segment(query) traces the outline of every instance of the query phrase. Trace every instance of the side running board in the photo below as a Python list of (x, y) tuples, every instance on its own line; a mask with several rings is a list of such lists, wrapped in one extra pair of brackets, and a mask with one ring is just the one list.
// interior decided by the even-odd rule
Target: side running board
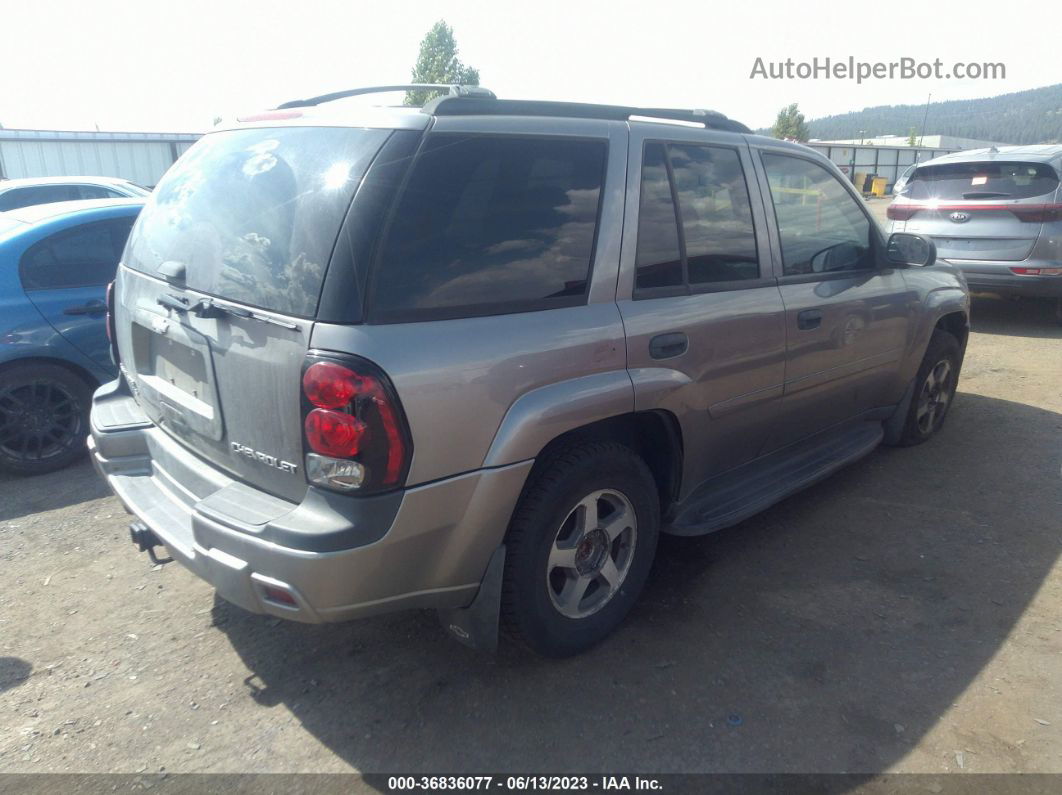
[(675, 509), (672, 521), (663, 530), (674, 535), (689, 536), (705, 534), (734, 525), (804, 488), (818, 482), (844, 466), (872, 452), (882, 440), (884, 433), (880, 422), (862, 421), (839, 429), (832, 429), (741, 466), (710, 480), (697, 489)]

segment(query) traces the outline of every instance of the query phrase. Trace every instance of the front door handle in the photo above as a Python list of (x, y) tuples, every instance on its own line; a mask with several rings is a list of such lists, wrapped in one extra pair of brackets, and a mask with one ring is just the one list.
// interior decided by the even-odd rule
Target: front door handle
[(66, 315), (82, 315), (101, 314), (107, 311), (106, 305), (103, 301), (93, 300), (83, 305), (67, 307), (62, 311)]
[(809, 330), (817, 328), (821, 325), (823, 314), (820, 310), (809, 309), (800, 311), (797, 316), (797, 321), (798, 329), (803, 330)]
[(666, 359), (675, 357), (683, 354), (687, 351), (689, 342), (687, 335), (681, 332), (675, 332), (654, 336), (649, 343), (650, 356), (654, 359)]

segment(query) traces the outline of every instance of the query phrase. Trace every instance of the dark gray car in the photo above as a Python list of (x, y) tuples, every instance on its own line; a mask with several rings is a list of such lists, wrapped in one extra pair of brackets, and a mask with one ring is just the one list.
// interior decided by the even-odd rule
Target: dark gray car
[(152, 554), (157, 544), (247, 610), (309, 622), (338, 621), (397, 609), (435, 608), (454, 636), (480, 647), (495, 644), (500, 623), (527, 646), (547, 655), (573, 654), (602, 639), (622, 620), (646, 582), (660, 531), (694, 536), (732, 525), (886, 443), (914, 445), (938, 431), (955, 392), (968, 330), (968, 295), (958, 271), (936, 260), (930, 240), (902, 233), (887, 241), (837, 167), (807, 148), (757, 136), (719, 113), (501, 100), (482, 90), (456, 89), (422, 108), (338, 109), (321, 98), (293, 103), (205, 136), (164, 176), (133, 229), (118, 275), (113, 318), (121, 376), (95, 394), (90, 445), (97, 466), (134, 517), (133, 540)]

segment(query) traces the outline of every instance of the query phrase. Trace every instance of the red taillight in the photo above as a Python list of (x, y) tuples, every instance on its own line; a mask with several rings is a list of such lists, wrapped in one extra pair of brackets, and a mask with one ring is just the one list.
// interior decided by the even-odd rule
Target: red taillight
[(314, 408), (307, 416), (304, 425), (307, 440), (312, 450), (323, 455), (339, 458), (351, 458), (357, 455), (360, 449), (362, 440), (368, 430), (364, 422), (349, 414), (327, 409)]
[(109, 345), (112, 360), (116, 366), (120, 364), (119, 353), (115, 325), (115, 282), (112, 281), (107, 284), (105, 296), (106, 311), (105, 320), (105, 327), (106, 335)]
[(114, 280), (107, 284), (105, 293), (106, 313), (105, 317), (106, 323), (106, 335), (109, 342), (114, 343), (114, 331), (112, 327), (113, 323), (113, 312), (114, 306), (113, 302), (114, 286)]
[(237, 122), (244, 123), (248, 123), (262, 121), (271, 121), (298, 118), (304, 114), (300, 111), (288, 110), (273, 110), (241, 117), (237, 117)]
[(364, 389), (360, 376), (348, 368), (332, 362), (318, 362), (308, 367), (303, 376), (303, 390), (307, 398), (316, 408), (337, 409), (347, 406), (355, 396)]
[(1058, 221), (1060, 216), (1060, 209), (1062, 205), (1052, 204), (1045, 204), (1043, 205), (1015, 205), (1008, 208), (1020, 221), (1031, 223), (1045, 223)]
[(908, 220), (916, 213), (919, 207), (910, 205), (900, 205), (893, 203), (888, 206), (886, 212), (887, 218), (891, 220), (904, 221)]
[(403, 414), (391, 384), (375, 365), (355, 357), (343, 357), (342, 362), (326, 359), (315, 360), (305, 369), (302, 380), (305, 416), (304, 429), (308, 449), (307, 474), (311, 482), (346, 491), (357, 489), (362, 492), (391, 488), (400, 485), (409, 461), (411, 448)]
[(924, 204), (891, 204), (887, 209), (887, 217), (892, 220), (907, 221), (921, 210), (946, 214), (954, 212), (971, 213), (994, 212), (1009, 212), (1021, 221), (1028, 223), (1043, 223), (1059, 221), (1062, 216), (1062, 204), (1032, 204), (962, 203), (936, 204), (929, 202)]

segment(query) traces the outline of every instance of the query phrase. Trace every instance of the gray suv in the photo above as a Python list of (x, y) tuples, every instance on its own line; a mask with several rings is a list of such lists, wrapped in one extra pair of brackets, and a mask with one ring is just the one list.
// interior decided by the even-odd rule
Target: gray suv
[(925, 441), (940, 428), (955, 392), (968, 332), (968, 295), (959, 272), (936, 262), (931, 240), (912, 235), (883, 236), (858, 195), (833, 164), (807, 148), (759, 136), (717, 112), (499, 100), (482, 89), (455, 88), (421, 108), (346, 108), (325, 101), (367, 89), (290, 103), (205, 136), (163, 177), (132, 231), (116, 281), (110, 323), (121, 376), (95, 393), (89, 443), (95, 464), (133, 516), (132, 540), (154, 557), (157, 545), (248, 611), (307, 622), (331, 622), (407, 608), (435, 608), (449, 633), (475, 647), (494, 647), (500, 630), (551, 657), (576, 653), (607, 636), (626, 616), (649, 575), (659, 532), (696, 536), (733, 525), (886, 443), (906, 445)]
[(891, 230), (928, 235), (936, 245), (940, 257), (963, 271), (971, 291), (1055, 299), (1057, 321), (1062, 322), (1062, 189), (1059, 176), (1062, 172), (1062, 144), (991, 148), (950, 154), (917, 165), (887, 211)]

